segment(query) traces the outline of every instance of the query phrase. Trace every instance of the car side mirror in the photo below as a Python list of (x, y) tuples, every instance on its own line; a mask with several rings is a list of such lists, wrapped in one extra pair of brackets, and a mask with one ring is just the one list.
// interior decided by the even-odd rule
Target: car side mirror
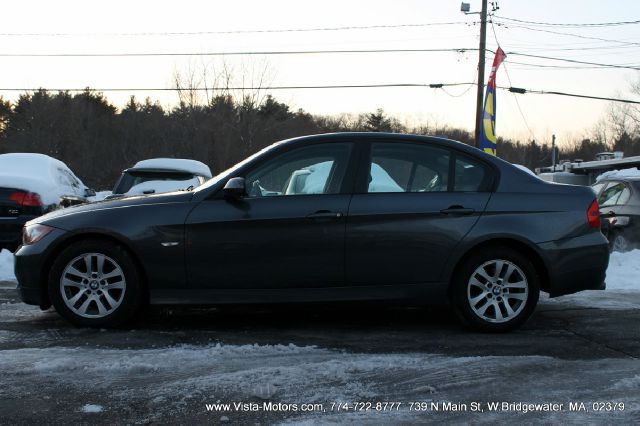
[(96, 195), (96, 191), (93, 189), (89, 188), (85, 188), (84, 195), (86, 197), (91, 197)]
[(240, 198), (247, 195), (246, 190), (246, 185), (245, 178), (241, 177), (235, 177), (228, 180), (223, 189), (223, 193), (225, 197), (234, 198)]

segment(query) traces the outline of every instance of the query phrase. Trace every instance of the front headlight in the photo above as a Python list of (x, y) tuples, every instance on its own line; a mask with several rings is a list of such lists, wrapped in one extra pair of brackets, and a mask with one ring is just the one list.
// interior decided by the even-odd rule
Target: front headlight
[(36, 243), (53, 230), (54, 229), (46, 225), (38, 224), (32, 224), (24, 227), (23, 230), (22, 241), (23, 245), (30, 245)]

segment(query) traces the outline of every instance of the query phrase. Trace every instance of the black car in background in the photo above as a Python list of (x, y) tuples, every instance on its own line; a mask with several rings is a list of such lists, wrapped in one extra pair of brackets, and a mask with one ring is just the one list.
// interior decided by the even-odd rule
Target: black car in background
[(604, 228), (610, 244), (611, 251), (625, 252), (640, 246), (640, 176), (620, 177), (608, 177), (597, 182), (592, 187), (598, 196), (600, 211), (604, 219), (608, 222)]
[(20, 245), (22, 230), (25, 223), (30, 220), (56, 209), (86, 202), (90, 196), (95, 196), (95, 191), (87, 187), (71, 170), (65, 163), (44, 154), (32, 153), (8, 153), (0, 155), (0, 251), (4, 248), (13, 251)]
[(117, 325), (130, 319), (143, 304), (206, 304), (375, 300), (403, 300), (413, 304), (450, 302), (464, 323), (485, 331), (506, 331), (522, 325), (535, 309), (541, 289), (554, 297), (587, 289), (603, 289), (609, 254), (607, 240), (600, 231), (599, 207), (591, 188), (547, 183), (502, 160), (458, 142), (441, 138), (379, 133), (340, 133), (297, 138), (274, 144), (206, 182), (194, 190), (105, 201), (54, 212), (26, 225), (23, 244), (16, 254), (16, 272), (22, 301), (45, 308), (53, 304), (60, 314), (75, 324), (100, 327)]

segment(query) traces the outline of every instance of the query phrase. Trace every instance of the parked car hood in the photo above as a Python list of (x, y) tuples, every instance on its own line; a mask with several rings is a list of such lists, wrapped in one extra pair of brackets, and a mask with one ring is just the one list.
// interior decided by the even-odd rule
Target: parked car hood
[(189, 191), (180, 191), (178, 192), (166, 193), (113, 199), (78, 205), (63, 209), (56, 210), (32, 220), (27, 224), (40, 223), (46, 224), (50, 220), (69, 215), (85, 214), (94, 211), (105, 210), (142, 205), (148, 205), (187, 202), (192, 198), (193, 193)]

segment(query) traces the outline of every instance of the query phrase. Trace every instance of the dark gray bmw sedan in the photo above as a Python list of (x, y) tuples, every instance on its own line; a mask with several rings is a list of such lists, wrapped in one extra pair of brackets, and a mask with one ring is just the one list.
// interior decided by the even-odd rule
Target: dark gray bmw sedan
[(23, 302), (48, 308), (52, 303), (60, 314), (77, 325), (104, 327), (125, 323), (145, 304), (202, 304), (312, 302), (367, 300), (405, 300), (412, 303), (449, 302), (465, 323), (483, 331), (508, 331), (523, 324), (536, 308), (540, 290), (556, 296), (589, 289), (603, 289), (609, 253), (606, 239), (600, 231), (599, 207), (591, 188), (547, 183), (503, 161), (464, 144), (441, 138), (375, 133), (345, 133), (303, 137), (276, 143), (213, 178), (195, 190), (101, 202), (53, 212), (27, 223), (23, 233), (23, 244), (16, 253), (16, 273)]

